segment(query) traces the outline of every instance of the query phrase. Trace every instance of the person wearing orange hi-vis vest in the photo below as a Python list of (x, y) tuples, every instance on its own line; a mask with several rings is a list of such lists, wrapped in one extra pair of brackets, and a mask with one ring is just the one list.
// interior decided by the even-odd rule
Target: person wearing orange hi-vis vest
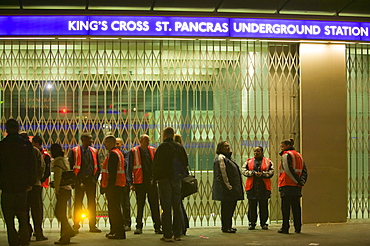
[(120, 198), (122, 195), (123, 190), (126, 185), (126, 177), (124, 165), (124, 157), (122, 153), (116, 146), (116, 137), (110, 135), (104, 138), (103, 144), (109, 153), (102, 166), (101, 193), (106, 195), (108, 203), (108, 215), (111, 228), (109, 233), (105, 236), (109, 239), (125, 239), (126, 237), (125, 231), (124, 227), (123, 216), (120, 204)]
[(77, 234), (80, 227), (79, 224), (82, 218), (82, 208), (84, 195), (86, 194), (87, 198), (88, 208), (89, 215), (88, 213), (90, 232), (96, 232), (98, 233), (102, 231), (96, 227), (96, 189), (97, 183), (100, 173), (100, 166), (98, 160), (98, 150), (92, 147), (91, 146), (93, 142), (92, 135), (88, 133), (83, 133), (81, 136), (81, 140), (82, 144), (73, 148), (69, 153), (68, 160), (70, 164), (71, 170), (73, 170), (77, 177), (77, 181), (75, 185), (75, 192), (74, 215), (74, 223), (73, 227)]
[(248, 200), (248, 210), (249, 230), (254, 230), (256, 225), (257, 219), (257, 204), (259, 207), (259, 218), (262, 229), (267, 230), (268, 228), (267, 219), (268, 221), (268, 200), (271, 194), (271, 179), (274, 173), (273, 165), (272, 161), (268, 158), (264, 157), (263, 152), (263, 147), (259, 146), (254, 149), (254, 158), (248, 158), (242, 167), (242, 174), (247, 177), (246, 184), (245, 188)]
[(278, 233), (288, 234), (290, 225), (289, 223), (290, 213), (290, 209), (292, 209), (294, 225), (296, 233), (300, 233), (302, 224), (301, 221), (301, 210), (300, 199), (302, 195), (302, 188), (305, 184), (307, 180), (308, 175), (306, 167), (301, 154), (296, 151), (293, 146), (295, 141), (292, 139), (288, 139), (281, 142), (281, 150), (280, 154), (282, 158), (279, 167), (279, 178), (278, 185), (280, 193), (281, 199), (281, 205), (283, 220), (282, 228), (278, 230)]
[(129, 172), (132, 172), (132, 182), (131, 189), (135, 191), (137, 202), (136, 231), (135, 229), (134, 234), (142, 234), (143, 221), (142, 220), (146, 197), (148, 197), (148, 201), (150, 206), (154, 229), (156, 234), (162, 234), (160, 213), (159, 206), (159, 201), (158, 188), (157, 183), (153, 182), (152, 169), (152, 165), (156, 151), (154, 147), (150, 146), (150, 137), (145, 134), (141, 135), (139, 140), (140, 144), (131, 149), (130, 153), (129, 162)]

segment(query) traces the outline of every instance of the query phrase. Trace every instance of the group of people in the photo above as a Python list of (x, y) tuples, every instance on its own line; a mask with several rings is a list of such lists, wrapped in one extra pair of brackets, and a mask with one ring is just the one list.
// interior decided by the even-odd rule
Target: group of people
[[(61, 225), (60, 238), (55, 244), (69, 244), (71, 239), (79, 232), (83, 211), (83, 199), (86, 194), (88, 207), (89, 231), (95, 233), (101, 232), (96, 223), (96, 192), (100, 187), (100, 193), (106, 195), (110, 230), (105, 236), (109, 239), (126, 239), (126, 231), (131, 231), (130, 198), (130, 190), (135, 191), (137, 202), (136, 228), (133, 234), (143, 234), (143, 214), (146, 198), (148, 199), (155, 233), (164, 235), (159, 239), (166, 242), (180, 241), (188, 226), (188, 221), (182, 202), (181, 190), (182, 178), (177, 177), (178, 162), (188, 175), (188, 158), (180, 136), (175, 133), (173, 128), (168, 127), (163, 130), (163, 141), (157, 149), (150, 145), (150, 138), (147, 134), (140, 135), (139, 144), (128, 151), (122, 149), (123, 140), (112, 135), (106, 136), (103, 143), (108, 154), (102, 164), (99, 159), (98, 150), (92, 147), (93, 138), (90, 133), (81, 134), (81, 144), (71, 149), (67, 159), (61, 144), (52, 144), (50, 148), (51, 157), (42, 146), (42, 138), (38, 136), (32, 137), (32, 145), (26, 132), (19, 133), (19, 124), (15, 119), (9, 119), (6, 123), (7, 136), (0, 142), (0, 174), (1, 204), (7, 231), (9, 245), (28, 245), (33, 234), (37, 241), (49, 240), (42, 232), (43, 211), (42, 196), (42, 187), (48, 187), (51, 166), (54, 172), (53, 184), (56, 197), (55, 215)], [(238, 165), (231, 157), (232, 153), (228, 141), (221, 141), (217, 145), (212, 192), (212, 198), (221, 202), (221, 212), (222, 232), (234, 233), (238, 230), (232, 227), (232, 218), (238, 200), (244, 200), (242, 174), (247, 177), (245, 188), (249, 204), (248, 208), (249, 230), (255, 230), (257, 221), (257, 206), (259, 209), (260, 224), (263, 230), (268, 230), (268, 202), (271, 192), (271, 178), (274, 174), (274, 166), (270, 159), (263, 156), (263, 147), (255, 147), (253, 158), (248, 158), (240, 170)], [(283, 226), (278, 233), (289, 233), (290, 207), (293, 212), (295, 232), (301, 233), (301, 212), (300, 203), (301, 191), (307, 179), (307, 170), (302, 157), (293, 147), (294, 143), (293, 139), (281, 141), (281, 162), (279, 166), (279, 187), (282, 203)], [(67, 213), (67, 205), (75, 189), (73, 225), (69, 224)], [(74, 183), (65, 182), (64, 175), (73, 172), (75, 179)], [(17, 216), (20, 230), (16, 230), (14, 220)], [(30, 210), (33, 221), (34, 229), (30, 223)], [(159, 205), (163, 208), (161, 215)]]
[[(213, 200), (221, 201), (221, 214), (222, 232), (229, 233), (236, 233), (237, 229), (232, 227), (232, 218), (236, 207), (237, 201), (244, 199), (242, 179), (241, 174), (247, 177), (245, 187), (248, 203), (248, 210), (249, 230), (256, 230), (257, 216), (257, 206), (259, 210), (259, 217), (260, 225), (263, 230), (268, 230), (268, 199), (270, 198), (272, 186), (271, 179), (274, 174), (274, 169), (272, 161), (263, 155), (263, 147), (259, 146), (254, 149), (254, 157), (247, 159), (240, 170), (238, 165), (231, 157), (232, 153), (228, 141), (222, 141), (218, 143), (216, 152), (217, 156), (214, 161), (214, 176), (212, 192), (212, 196)], [(293, 138), (281, 141), (281, 150), (280, 154), (281, 158), (278, 169), (279, 172), (278, 183), (281, 199), (281, 206), (283, 221), (282, 226), (278, 231), (278, 233), (288, 234), (290, 225), (290, 211), (292, 209), (295, 232), (300, 234), (302, 225), (300, 199), (302, 195), (302, 188), (305, 184), (308, 176), (307, 170), (301, 154), (295, 150)]]
[[(33, 146), (26, 132), (19, 133), (19, 123), (13, 119), (9, 119), (6, 123), (7, 136), (0, 143), (0, 174), (1, 204), (7, 231), (9, 245), (28, 245), (34, 232), (37, 241), (49, 240), (43, 235), (42, 226), (43, 217), (42, 187), (47, 181), (51, 166), (54, 172), (53, 185), (56, 197), (55, 215), (61, 225), (60, 239), (53, 244), (69, 244), (71, 239), (79, 232), (83, 211), (83, 199), (86, 194), (89, 225), (89, 232), (100, 233), (101, 231), (96, 224), (96, 192), (100, 187), (100, 193), (105, 195), (107, 199), (110, 232), (105, 235), (109, 239), (126, 239), (126, 231), (131, 231), (130, 198), (130, 189), (136, 193), (137, 207), (136, 228), (133, 234), (142, 234), (143, 222), (143, 213), (146, 197), (149, 203), (154, 227), (155, 234), (163, 234), (161, 241), (181, 241), (181, 236), (186, 230), (183, 225), (184, 217), (181, 199), (181, 179), (173, 180), (173, 161), (175, 157), (179, 158), (184, 170), (188, 170), (188, 159), (184, 146), (174, 141), (175, 134), (173, 128), (168, 127), (163, 130), (163, 142), (157, 149), (149, 145), (150, 137), (145, 134), (141, 135), (139, 141), (140, 145), (136, 146), (129, 151), (122, 150), (123, 140), (112, 135), (106, 136), (103, 142), (107, 153), (105, 160), (100, 164), (98, 150), (92, 147), (93, 139), (91, 134), (85, 133), (81, 135), (81, 144), (71, 149), (67, 159), (61, 144), (51, 144), (50, 149), (51, 156), (42, 147), (42, 138), (38, 136), (33, 137)], [(69, 224), (67, 213), (67, 206), (75, 189), (73, 225)], [(73, 183), (66, 182), (64, 173), (73, 172), (75, 178)], [(14, 220), (17, 216), (20, 230), (16, 230)], [(33, 218), (34, 230), (30, 224), (29, 211)], [(162, 208), (162, 215), (160, 215), (159, 203)], [(99, 175), (101, 179), (99, 184)]]

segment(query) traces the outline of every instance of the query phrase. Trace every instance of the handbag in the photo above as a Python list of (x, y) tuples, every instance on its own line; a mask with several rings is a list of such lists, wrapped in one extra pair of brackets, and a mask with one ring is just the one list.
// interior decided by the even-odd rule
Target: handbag
[(189, 175), (183, 179), (182, 180), (181, 194), (182, 198), (189, 196), (197, 192), (198, 190), (198, 182), (194, 175)]
[(68, 170), (68, 171), (59, 166), (55, 166), (63, 170), (60, 183), (60, 187), (61, 186), (71, 185), (73, 189), (74, 187), (74, 186), (77, 181), (77, 177), (73, 171), (74, 170)]

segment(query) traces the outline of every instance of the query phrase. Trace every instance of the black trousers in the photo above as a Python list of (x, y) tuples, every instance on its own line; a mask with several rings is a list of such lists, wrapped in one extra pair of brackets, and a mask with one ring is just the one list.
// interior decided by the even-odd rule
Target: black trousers
[(124, 237), (125, 235), (124, 225), (123, 221), (123, 217), (120, 204), (120, 198), (122, 194), (123, 190), (123, 187), (115, 186), (113, 187), (108, 187), (106, 190), (106, 196), (108, 204), (108, 213), (111, 231), (109, 232), (112, 234), (116, 234), (117, 236)]
[[(29, 231), (27, 217), (28, 210), (27, 209), (27, 192), (17, 193), (4, 193), (4, 191), (1, 195), (1, 202), (2, 210), (7, 229), (8, 242), (10, 246), (29, 245)], [(16, 229), (14, 220), (16, 216), (19, 223), (19, 233)]]
[(137, 202), (137, 211), (136, 224), (137, 222), (136, 228), (142, 229), (143, 225), (143, 224), (142, 220), (146, 197), (148, 197), (148, 200), (154, 225), (155, 230), (159, 230), (161, 227), (161, 222), (159, 208), (159, 200), (158, 189), (156, 184), (144, 183), (146, 184), (135, 184), (135, 190)]
[(292, 209), (294, 225), (295, 230), (297, 231), (301, 231), (301, 224), (302, 226), (301, 217), (301, 213), (300, 196), (283, 196), (281, 199), (281, 204), (283, 219), (282, 229), (287, 231), (290, 227), (289, 218), (290, 220), (290, 209)]
[[(36, 237), (42, 237), (43, 235), (42, 225), (43, 217), (43, 211), (42, 192), (42, 188), (41, 186), (37, 186), (33, 185), (32, 190), (28, 191), (27, 204), (28, 202), (28, 209), (31, 213), (33, 223), (34, 227), (34, 231), (36, 235)], [(27, 216), (29, 227), (29, 231), (31, 235), (32, 231), (32, 227), (30, 223), (30, 216), (28, 211)]]
[(131, 219), (130, 200), (130, 186), (126, 185), (127, 186), (123, 187), (121, 195), (120, 204), (123, 216), (123, 222), (125, 226), (131, 227)]
[(233, 200), (235, 201), (221, 201), (221, 215), (222, 229), (223, 231), (228, 230), (232, 228), (232, 218), (236, 207), (237, 201), (238, 200)]
[(76, 184), (75, 191), (74, 216), (74, 225), (78, 225), (81, 220), (81, 215), (83, 203), (84, 196), (86, 193), (88, 206), (89, 216), (89, 225), (90, 229), (94, 228), (96, 225), (96, 184), (93, 180), (93, 177), (91, 177), (87, 179), (79, 179), (79, 182)]
[(268, 219), (268, 199), (248, 199), (248, 216), (249, 224), (253, 226), (255, 226), (257, 221), (257, 205), (259, 208), (259, 214), (260, 224), (261, 226), (266, 225), (266, 223)]
[(55, 210), (54, 212), (56, 217), (61, 224), (61, 230), (60, 234), (61, 236), (60, 241), (65, 242), (69, 242), (70, 238), (73, 233), (73, 230), (71, 226), (68, 221), (67, 214), (67, 204), (69, 200), (71, 197), (71, 190), (67, 190), (62, 188), (60, 188), (58, 193), (56, 196), (56, 201)]
[(180, 206), (182, 214), (182, 231), (183, 235), (186, 235), (187, 228), (189, 228), (189, 220), (187, 215), (186, 210), (183, 203), (183, 200), (181, 200)]

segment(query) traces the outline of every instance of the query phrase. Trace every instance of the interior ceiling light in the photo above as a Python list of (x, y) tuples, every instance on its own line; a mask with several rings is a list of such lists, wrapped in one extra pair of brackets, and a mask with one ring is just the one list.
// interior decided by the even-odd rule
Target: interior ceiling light
[(275, 14), (276, 12), (276, 10), (272, 9), (246, 9), (242, 8), (238, 9), (228, 9), (224, 8), (226, 9), (218, 9), (217, 12), (232, 13), (251, 13), (268, 14)]
[(172, 7), (156, 7), (155, 6), (154, 11), (174, 11), (176, 12), (180, 11), (195, 12), (213, 12), (214, 10), (214, 8), (190, 8)]

